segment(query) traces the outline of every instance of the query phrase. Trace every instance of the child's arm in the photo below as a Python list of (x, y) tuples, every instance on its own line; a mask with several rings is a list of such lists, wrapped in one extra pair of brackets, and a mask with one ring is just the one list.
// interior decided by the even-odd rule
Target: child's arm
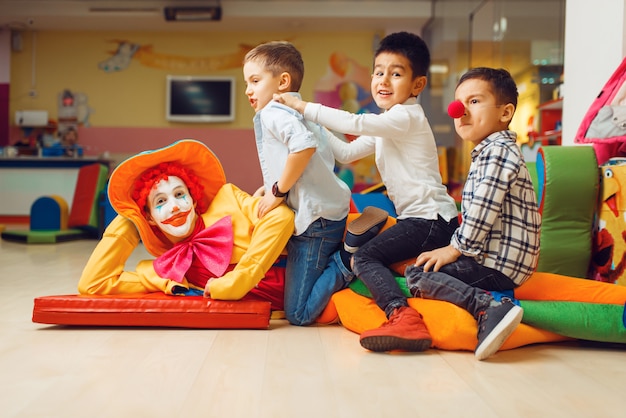
[(288, 93), (273, 96), (275, 100), (301, 113), (306, 119), (322, 125), (339, 132), (354, 135), (370, 135), (384, 138), (405, 135), (409, 132), (414, 121), (422, 125), (428, 123), (423, 111), (415, 112), (409, 112), (407, 106), (396, 105), (384, 113), (378, 114), (368, 113), (356, 114), (315, 103), (306, 102)]
[(432, 267), (432, 271), (437, 271), (445, 265), (455, 261), (462, 255), (472, 257), (481, 254), (492, 231), (495, 222), (502, 214), (504, 201), (517, 177), (517, 174), (521, 161), (505, 147), (499, 146), (492, 146), (480, 154), (468, 178), (471, 182), (472, 194), (463, 194), (463, 221), (461, 225), (454, 233), (448, 246), (420, 254), (416, 260), (415, 266), (423, 266), (425, 272)]
[[(316, 148), (309, 148), (298, 152), (290, 153), (286, 159), (286, 163), (280, 178), (277, 182), (278, 190), (283, 193), (287, 193), (298, 180), (306, 168), (309, 161), (315, 152)], [(259, 205), (258, 217), (261, 218), (267, 213), (281, 204), (286, 197), (277, 197), (266, 191)]]
[(338, 138), (331, 132), (327, 129), (325, 129), (328, 140), (335, 158), (339, 163), (346, 164), (359, 160), (367, 156), (375, 153), (375, 148), (376, 138), (369, 136), (360, 136), (356, 139), (350, 142), (344, 141)]
[[(339, 163), (346, 164), (358, 160), (375, 152), (375, 139), (371, 137), (360, 137), (353, 141), (348, 143), (336, 137), (333, 133), (326, 129), (326, 134), (333, 152), (335, 158)], [(307, 102), (306, 102), (291, 94), (275, 94), (274, 97), (275, 100), (292, 108), (302, 114), (304, 113)]]
[(480, 255), (484, 250), (489, 240), (497, 220), (506, 212), (505, 201), (518, 177), (520, 166), (523, 162), (517, 154), (513, 152), (507, 147), (494, 144), (484, 149), (472, 164), (467, 185), (471, 189), (471, 193), (463, 193), (463, 221), (454, 233), (448, 246), (420, 254), (416, 260), (415, 266), (423, 265), (425, 272), (431, 267), (436, 271), (443, 266), (455, 261), (462, 255), (472, 257)]

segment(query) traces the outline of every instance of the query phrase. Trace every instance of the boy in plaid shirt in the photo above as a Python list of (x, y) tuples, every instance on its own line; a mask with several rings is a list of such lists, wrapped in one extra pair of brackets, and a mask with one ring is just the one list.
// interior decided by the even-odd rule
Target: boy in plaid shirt
[(407, 267), (406, 275), (409, 288), (414, 296), (449, 301), (469, 311), (478, 321), (478, 343), (475, 353), (477, 360), (483, 360), (495, 354), (521, 321), (523, 310), (506, 297), (497, 302), (488, 291), (506, 291), (514, 289), (530, 277), (537, 265), (539, 246), (540, 217), (534, 189), (524, 160), (516, 141), (516, 133), (507, 129), (516, 109), (518, 93), (514, 80), (505, 69), (476, 68), (470, 70), (462, 76), (456, 88), (455, 97), (464, 107), (463, 115), (454, 119), (456, 131), (461, 138), (476, 145), (471, 154), (472, 161), (462, 196), (462, 223), (453, 235), (449, 245), (418, 255), (414, 266)]

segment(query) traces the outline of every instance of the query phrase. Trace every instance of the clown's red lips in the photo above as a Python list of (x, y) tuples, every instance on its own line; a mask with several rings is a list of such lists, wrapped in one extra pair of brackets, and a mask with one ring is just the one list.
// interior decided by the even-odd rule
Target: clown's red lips
[(163, 221), (164, 224), (172, 225), (177, 227), (182, 225), (185, 224), (186, 220), (189, 215), (191, 211), (186, 211), (188, 212), (183, 212), (175, 215)]

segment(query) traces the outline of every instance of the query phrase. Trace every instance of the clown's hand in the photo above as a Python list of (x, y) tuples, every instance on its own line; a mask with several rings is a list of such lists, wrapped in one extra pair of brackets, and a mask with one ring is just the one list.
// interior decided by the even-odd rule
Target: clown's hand
[(203, 291), (198, 289), (191, 288), (187, 288), (183, 286), (174, 286), (172, 289), (172, 294), (176, 296), (201, 296), (203, 295)]
[(210, 278), (207, 282), (204, 289), (204, 297), (209, 298), (211, 297), (210, 290), (210, 283), (214, 280), (216, 280), (216, 278)]

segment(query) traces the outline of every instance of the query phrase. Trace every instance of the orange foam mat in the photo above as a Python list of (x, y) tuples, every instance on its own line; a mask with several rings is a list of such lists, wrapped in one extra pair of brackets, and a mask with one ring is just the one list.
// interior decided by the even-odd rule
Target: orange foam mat
[(35, 297), (32, 321), (36, 323), (64, 325), (97, 326), (135, 326), (222, 329), (269, 329), (270, 311), (270, 302), (260, 301), (221, 301), (204, 298), (200, 296), (172, 296), (161, 293), (152, 293), (148, 294), (104, 296), (68, 295)]

